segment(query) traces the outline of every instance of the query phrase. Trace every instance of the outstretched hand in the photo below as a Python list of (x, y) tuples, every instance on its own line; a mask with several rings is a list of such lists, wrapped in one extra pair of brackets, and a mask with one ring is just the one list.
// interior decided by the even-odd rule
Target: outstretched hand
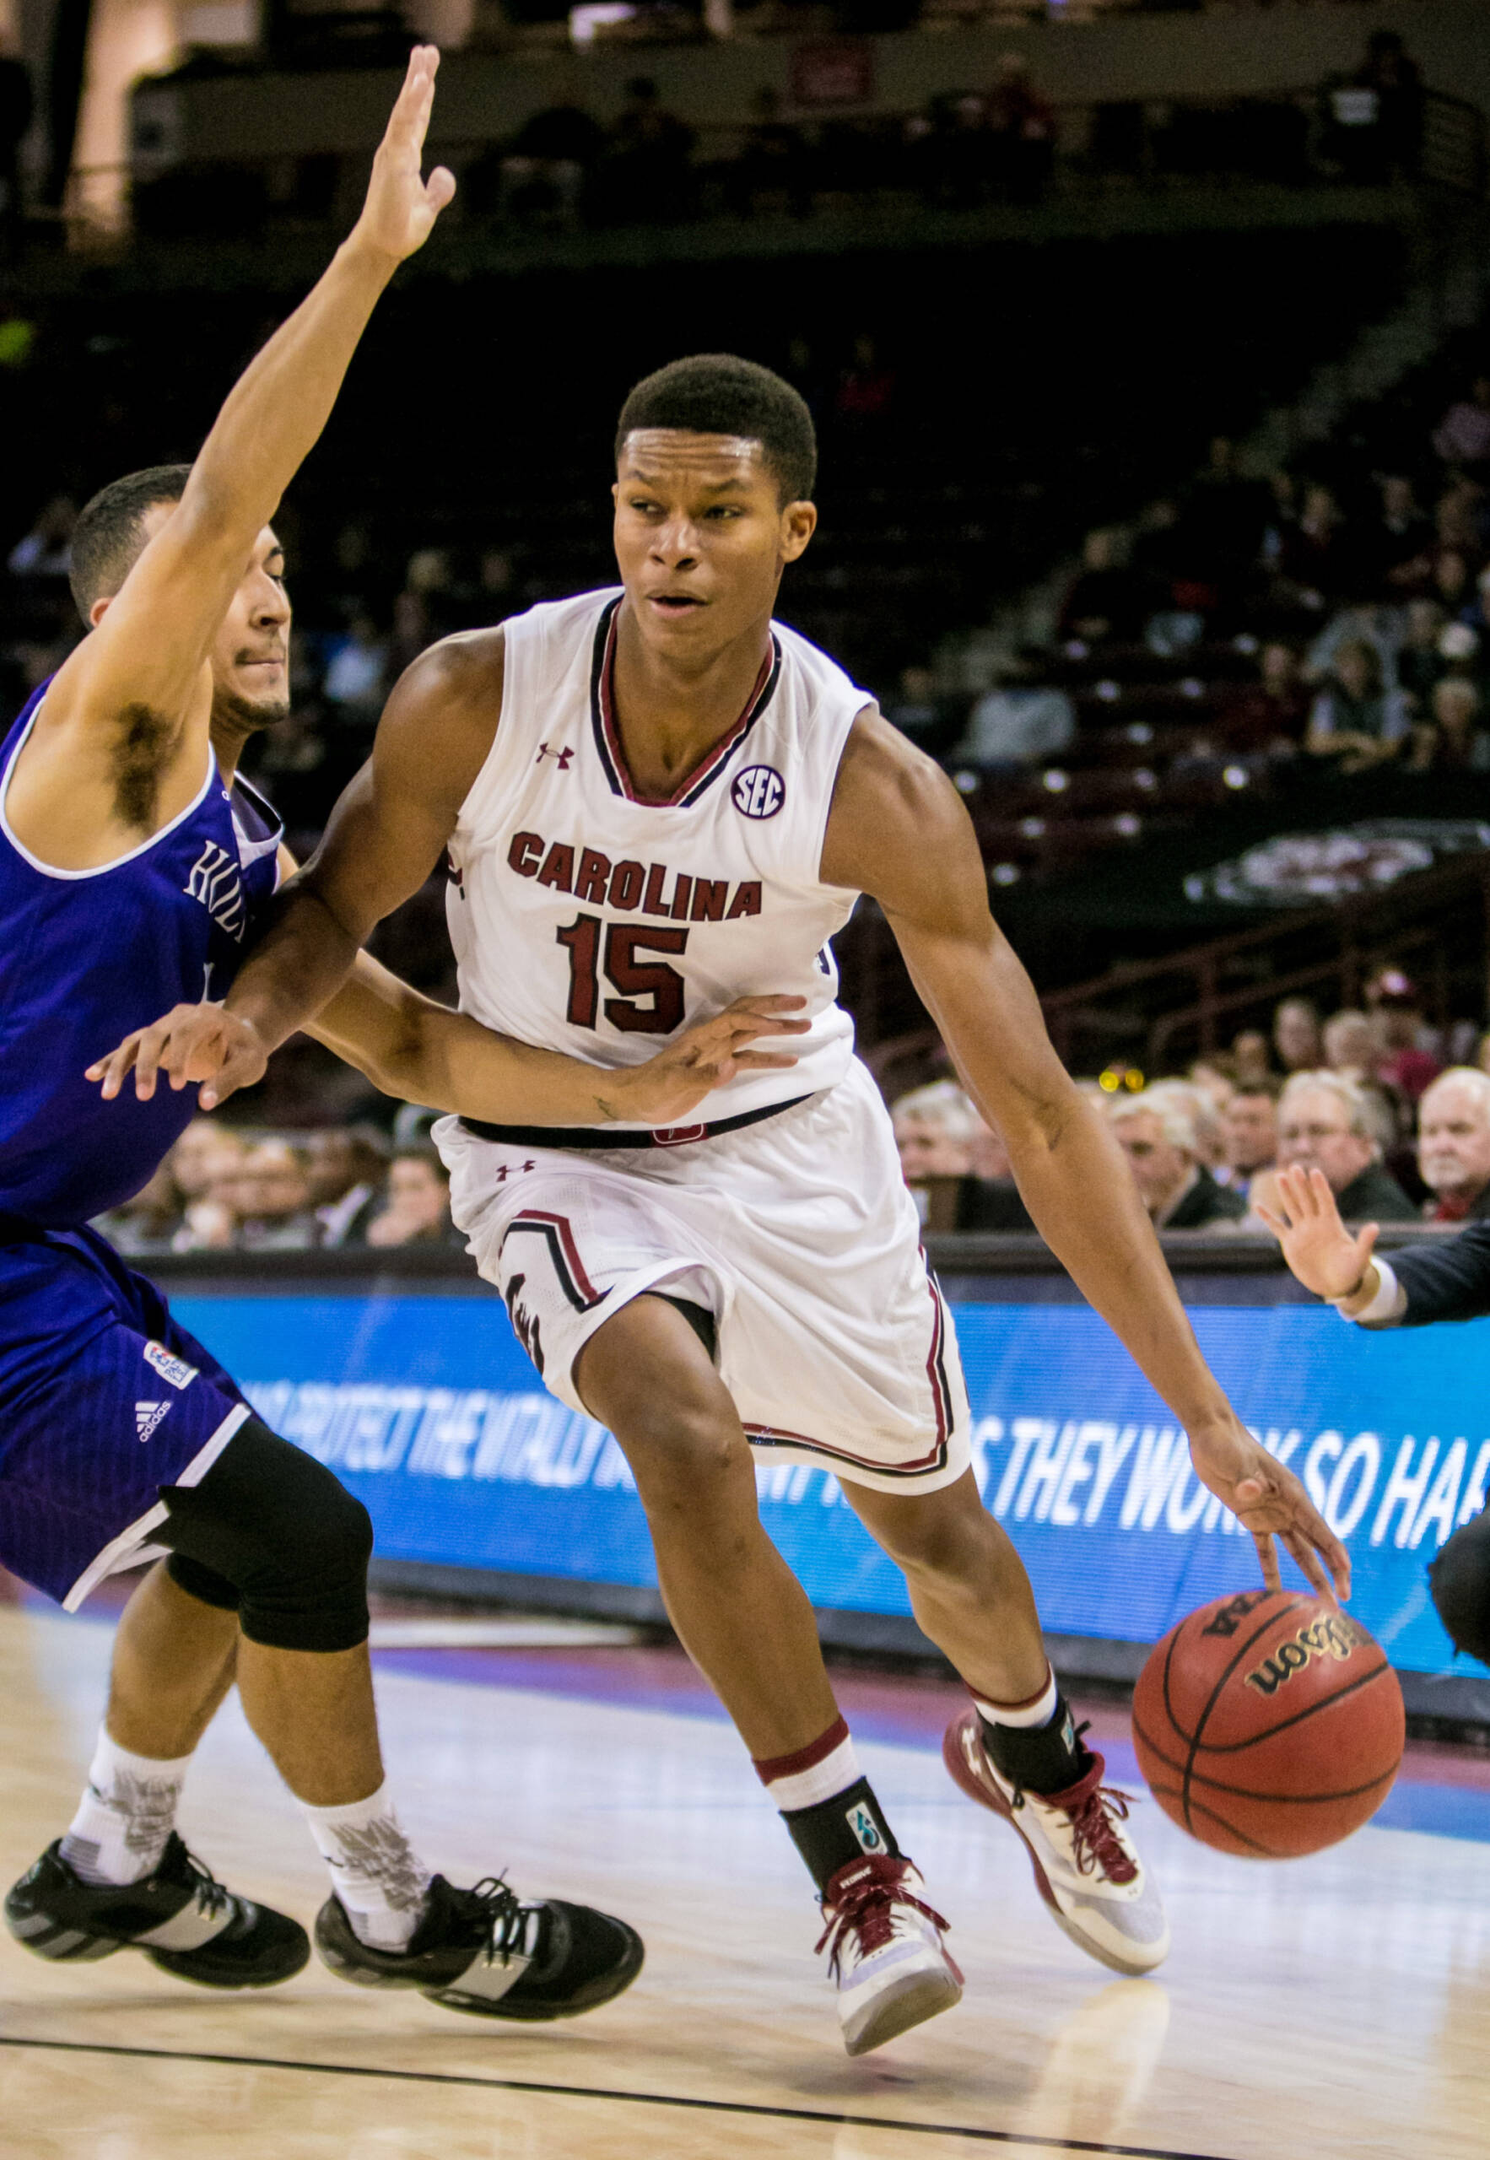
[(1378, 1235), (1378, 1225), (1368, 1224), (1352, 1237), (1342, 1222), (1334, 1194), (1321, 1170), (1283, 1167), (1275, 1175), (1276, 1208), (1255, 1201), (1255, 1212), (1279, 1240), (1286, 1265), (1303, 1285), (1323, 1298), (1345, 1298), (1364, 1285)]
[(161, 1072), (176, 1092), (193, 1083), (202, 1083), (198, 1104), (205, 1111), (216, 1107), (235, 1091), (262, 1078), (267, 1065), (267, 1052), (253, 1025), (213, 1003), (179, 1004), (151, 1026), (131, 1032), (114, 1051), (87, 1068), (86, 1078), (101, 1085), (103, 1100), (114, 1100), (133, 1070), (137, 1100), (151, 1101)]
[(614, 1109), (618, 1118), (665, 1127), (677, 1124), (713, 1091), (744, 1071), (791, 1068), (797, 1059), (789, 1054), (756, 1050), (748, 1047), (761, 1036), (778, 1037), (803, 1034), (811, 1023), (784, 1017), (803, 1008), (806, 1000), (797, 996), (763, 995), (742, 997), (714, 1017), (687, 1029), (677, 1040), (646, 1063), (609, 1077), (622, 1084), (607, 1091), (621, 1097)]
[(1351, 1575), (1350, 1558), (1338, 1537), (1332, 1532), (1296, 1475), (1272, 1457), (1229, 1410), (1223, 1419), (1190, 1435), (1191, 1453), (1197, 1476), (1239, 1519), (1255, 1540), (1266, 1586), (1273, 1591), (1282, 1587), (1275, 1540), (1282, 1543), (1317, 1594), (1328, 1599), (1349, 1597)]
[(417, 251), (427, 239), (439, 215), (455, 196), (456, 181), (448, 169), (438, 166), (425, 181), (422, 175), (422, 155), (433, 103), (435, 80), (440, 58), (437, 47), (425, 45), (411, 51), (406, 76), (375, 158), (365, 204), (353, 236), (399, 263)]

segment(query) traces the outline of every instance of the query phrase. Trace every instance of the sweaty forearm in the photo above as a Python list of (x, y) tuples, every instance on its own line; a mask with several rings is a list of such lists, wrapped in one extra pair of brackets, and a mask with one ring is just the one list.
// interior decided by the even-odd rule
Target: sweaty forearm
[(1038, 1229), (1084, 1295), (1118, 1335), (1142, 1371), (1188, 1431), (1226, 1408), (1225, 1397), (1206, 1365), (1121, 1152), (1092, 1109), (1073, 1092), (1037, 1129), (1006, 1139), (1016, 1183)]
[(385, 1062), (389, 1093), (490, 1124), (554, 1128), (591, 1126), (635, 1115), (629, 1100), (635, 1083), (630, 1071), (593, 1067), (564, 1055), (496, 1035), (465, 1015), (430, 1005), (406, 1033), (395, 1055)]
[(350, 978), (306, 1029), (391, 1097), (491, 1123), (547, 1127), (588, 1126), (633, 1116), (634, 1072), (602, 1068), (496, 1034), (468, 1016), (426, 998), (362, 952)]
[(312, 887), (298, 881), (279, 896), (270, 926), (242, 967), (224, 1003), (227, 1010), (253, 1027), (267, 1053), (277, 1049), (288, 1037), (320, 1014), (344, 986), (357, 958), (359, 942)]

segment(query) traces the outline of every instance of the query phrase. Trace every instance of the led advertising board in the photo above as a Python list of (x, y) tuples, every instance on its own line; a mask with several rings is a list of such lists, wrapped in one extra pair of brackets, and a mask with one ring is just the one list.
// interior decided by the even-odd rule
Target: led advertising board
[[(179, 1294), (174, 1309), (238, 1377), (266, 1422), (328, 1463), (370, 1508), (382, 1558), (628, 1585), (655, 1584), (648, 1534), (625, 1461), (608, 1433), (545, 1394), (496, 1296), (414, 1289), (351, 1296), (338, 1286), (295, 1283), (274, 1294)], [(1253, 1544), (1193, 1476), (1183, 1435), (1108, 1329), (1087, 1308), (1002, 1284), (997, 1302), (953, 1301), (974, 1414), (974, 1459), (983, 1494), (1025, 1558), (1049, 1632), (1149, 1642), (1189, 1609), (1258, 1580)], [(1483, 1507), (1490, 1466), (1490, 1323), (1367, 1335), (1317, 1305), (1213, 1302), (1190, 1306), (1202, 1347), (1245, 1420), (1300, 1474), (1351, 1551), (1356, 1575), (1352, 1609), (1407, 1671), (1447, 1673), (1454, 1655), (1428, 1599), (1426, 1566), (1453, 1528)], [(860, 1528), (830, 1474), (793, 1465), (763, 1464), (758, 1473), (764, 1522), (818, 1607), (908, 1614), (903, 1578)]]

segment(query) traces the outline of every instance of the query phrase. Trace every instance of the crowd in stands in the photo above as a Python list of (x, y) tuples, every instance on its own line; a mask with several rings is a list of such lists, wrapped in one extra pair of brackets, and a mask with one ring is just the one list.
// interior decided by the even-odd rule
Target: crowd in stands
[[(954, 210), (1040, 203), (1057, 180), (1067, 192), (1236, 178), (1300, 187), (1315, 184), (1383, 185), (1418, 178), (1424, 164), (1426, 91), (1398, 32), (1377, 30), (1359, 61), (1308, 90), (1255, 97), (1102, 102), (1057, 108), (1019, 51), (1004, 52), (988, 73), (903, 110), (864, 111), (874, 101), (867, 83), (837, 111), (820, 107), (811, 88), (760, 87), (739, 117), (698, 129), (668, 104), (651, 75), (632, 77), (621, 112), (606, 121), (576, 100), (535, 111), (512, 135), (460, 154), (456, 217), (508, 232), (676, 225), (701, 218), (795, 217), (864, 204)], [(335, 156), (309, 160), (286, 197), (283, 170), (266, 163), (185, 162), (138, 181), (131, 196), (134, 227), (151, 238), (249, 238), (287, 215), (294, 224), (329, 216), (337, 196)], [(687, 10), (630, 8), (619, 0), (573, 11), (596, 35), (628, 39), (647, 23), (688, 26)], [(756, 16), (777, 9), (783, 0), (764, 0)], [(183, 67), (201, 73), (202, 57), (190, 56)]]
[(1179, 814), (1237, 798), (1285, 801), (1310, 789), (1310, 801), (1344, 820), (1362, 793), (1352, 783), (1393, 773), (1443, 779), (1490, 772), (1490, 361), (1479, 344), (1436, 368), (1353, 435), (1324, 444), (1305, 462), (1263, 473), (1247, 467), (1233, 438), (1218, 434), (1191, 482), (1150, 502), (1131, 526), (1093, 529), (1059, 602), (1048, 642), (1005, 646), (989, 688), (972, 702), (944, 696), (928, 672), (907, 675), (888, 715), (957, 774), (999, 884), (1069, 866), (1080, 853), (1123, 845), (1165, 811)]
[(665, 105), (651, 77), (633, 78), (622, 113), (606, 128), (578, 105), (547, 109), (531, 117), (512, 140), (489, 151), (463, 175), (466, 210), (510, 222), (564, 227), (675, 223), (706, 214), (807, 216), (828, 200), (898, 190), (935, 207), (968, 208), (991, 202), (1034, 203), (1042, 197), (1053, 178), (1058, 132), (1056, 109), (1035, 83), (1021, 54), (1004, 54), (990, 83), (938, 95), (916, 111), (871, 118), (795, 118), (772, 86), (757, 91), (746, 123), (717, 139), (702, 138)]
[(1132, 532), (1093, 531), (1059, 609), (1053, 653), (1016, 655), (1008, 678), (975, 705), (956, 757), (986, 765), (1016, 765), (1070, 748), (1078, 736), (1082, 692), (1103, 660), (1212, 663), (1218, 641), (1251, 665), (1236, 668), (1214, 715), (1216, 736), (1240, 752), (1328, 760), (1347, 776), (1392, 761), (1409, 768), (1486, 768), (1484, 696), (1490, 657), (1490, 371), (1465, 383), (1425, 440), (1398, 448), (1400, 463), (1364, 471), (1327, 454), (1320, 469), (1247, 476), (1229, 437), (1214, 438), (1208, 464), (1184, 493), (1158, 499)]
[[(1268, 1232), (1260, 1210), (1276, 1207), (1274, 1173), (1285, 1166), (1321, 1170), (1346, 1222), (1456, 1224), (1490, 1217), (1490, 1036), (1427, 1026), (1413, 985), (1397, 968), (1383, 968), (1367, 987), (1366, 1008), (1321, 1017), (1306, 999), (1283, 1000), (1270, 1033), (1242, 1031), (1227, 1052), (1196, 1060), (1185, 1074), (1148, 1081), (1122, 1066), (1077, 1083), (1111, 1125), (1147, 1214), (1161, 1231)], [(192, 1121), (145, 1190), (95, 1225), (130, 1256), (410, 1247), (464, 1249), (449, 1216), (448, 1177), (426, 1133), (430, 1114), (408, 1109), (390, 1137), (371, 1123), (287, 1134), (241, 1127), (205, 1115)], [(928, 1228), (939, 1231), (1033, 1232), (1004, 1144), (954, 1079), (940, 1077), (901, 1094), (891, 1109), (903, 1171)]]
[[(1194, 1062), (1186, 1074), (1148, 1082), (1120, 1067), (1078, 1085), (1107, 1119), (1128, 1162), (1140, 1200), (1158, 1230), (1268, 1232), (1262, 1211), (1276, 1210), (1275, 1171), (1284, 1168), (1318, 1169), (1328, 1181), (1344, 1221), (1454, 1226), (1468, 1219), (1490, 1219), (1490, 1033), (1476, 1040), (1473, 1029), (1437, 1030), (1425, 1024), (1415, 988), (1402, 971), (1388, 966), (1367, 985), (1367, 1010), (1341, 1010), (1323, 1021), (1308, 1000), (1287, 999), (1276, 1008), (1271, 1037), (1250, 1029), (1238, 1035), (1229, 1051)], [(929, 1227), (940, 1230), (1034, 1229), (1014, 1183), (1004, 1146), (954, 1079), (939, 1079), (910, 1090), (893, 1103), (893, 1116), (903, 1171)]]
[(375, 1126), (333, 1127), (291, 1136), (245, 1130), (206, 1116), (192, 1120), (146, 1188), (95, 1224), (127, 1256), (232, 1252), (262, 1253), (361, 1248), (465, 1247), (450, 1221), (448, 1176), (418, 1117), (404, 1119), (409, 1136), (391, 1140)]
[[(889, 718), (957, 773), (999, 882), (1067, 862), (1066, 843), (1120, 844), (1168, 808), (1181, 814), (1296, 783), (1306, 771), (1339, 779), (1338, 808), (1348, 811), (1351, 779), (1388, 770), (1445, 775), (1490, 771), (1490, 359), (1466, 354), (1460, 381), (1390, 439), (1364, 450), (1326, 445), (1309, 465), (1259, 476), (1244, 470), (1235, 440), (1219, 435), (1189, 485), (1153, 500), (1133, 527), (1094, 530), (1060, 604), (1051, 642), (1007, 649), (986, 692), (950, 691), (925, 658), (876, 688)], [(429, 642), (609, 574), (603, 529), (587, 502), (585, 547), (563, 538), (564, 563), (537, 561), (531, 540), (419, 547), (399, 559), (354, 515), (340, 527), (293, 642), (294, 717), (255, 750), (256, 772), (295, 835), (311, 836), (363, 756), (392, 681)], [(0, 701), (10, 712), (59, 664), (79, 632), (65, 577), (75, 498), (54, 495), (9, 546), (0, 612)], [(804, 348), (798, 368), (836, 471), (894, 442), (907, 386), (872, 334), (860, 332), (824, 367)], [(900, 565), (900, 576), (936, 571), (928, 536)], [(825, 606), (853, 580), (824, 554)], [(815, 559), (791, 587), (805, 600)]]

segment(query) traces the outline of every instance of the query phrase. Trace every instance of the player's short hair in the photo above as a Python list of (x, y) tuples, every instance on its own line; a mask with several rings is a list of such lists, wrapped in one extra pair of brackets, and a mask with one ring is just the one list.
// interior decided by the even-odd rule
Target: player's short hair
[(619, 417), (615, 448), (618, 463), (628, 436), (638, 429), (664, 429), (731, 436), (759, 442), (764, 461), (777, 478), (783, 503), (810, 499), (816, 477), (817, 450), (813, 420), (804, 399), (786, 380), (760, 364), (729, 354), (701, 354), (678, 359), (643, 379), (630, 391)]
[(75, 601), (85, 621), (96, 599), (115, 596), (144, 547), (142, 524), (149, 509), (156, 504), (180, 501), (192, 468), (184, 463), (145, 468), (110, 483), (93, 496), (80, 513), (72, 533), (70, 548), (70, 584)]

